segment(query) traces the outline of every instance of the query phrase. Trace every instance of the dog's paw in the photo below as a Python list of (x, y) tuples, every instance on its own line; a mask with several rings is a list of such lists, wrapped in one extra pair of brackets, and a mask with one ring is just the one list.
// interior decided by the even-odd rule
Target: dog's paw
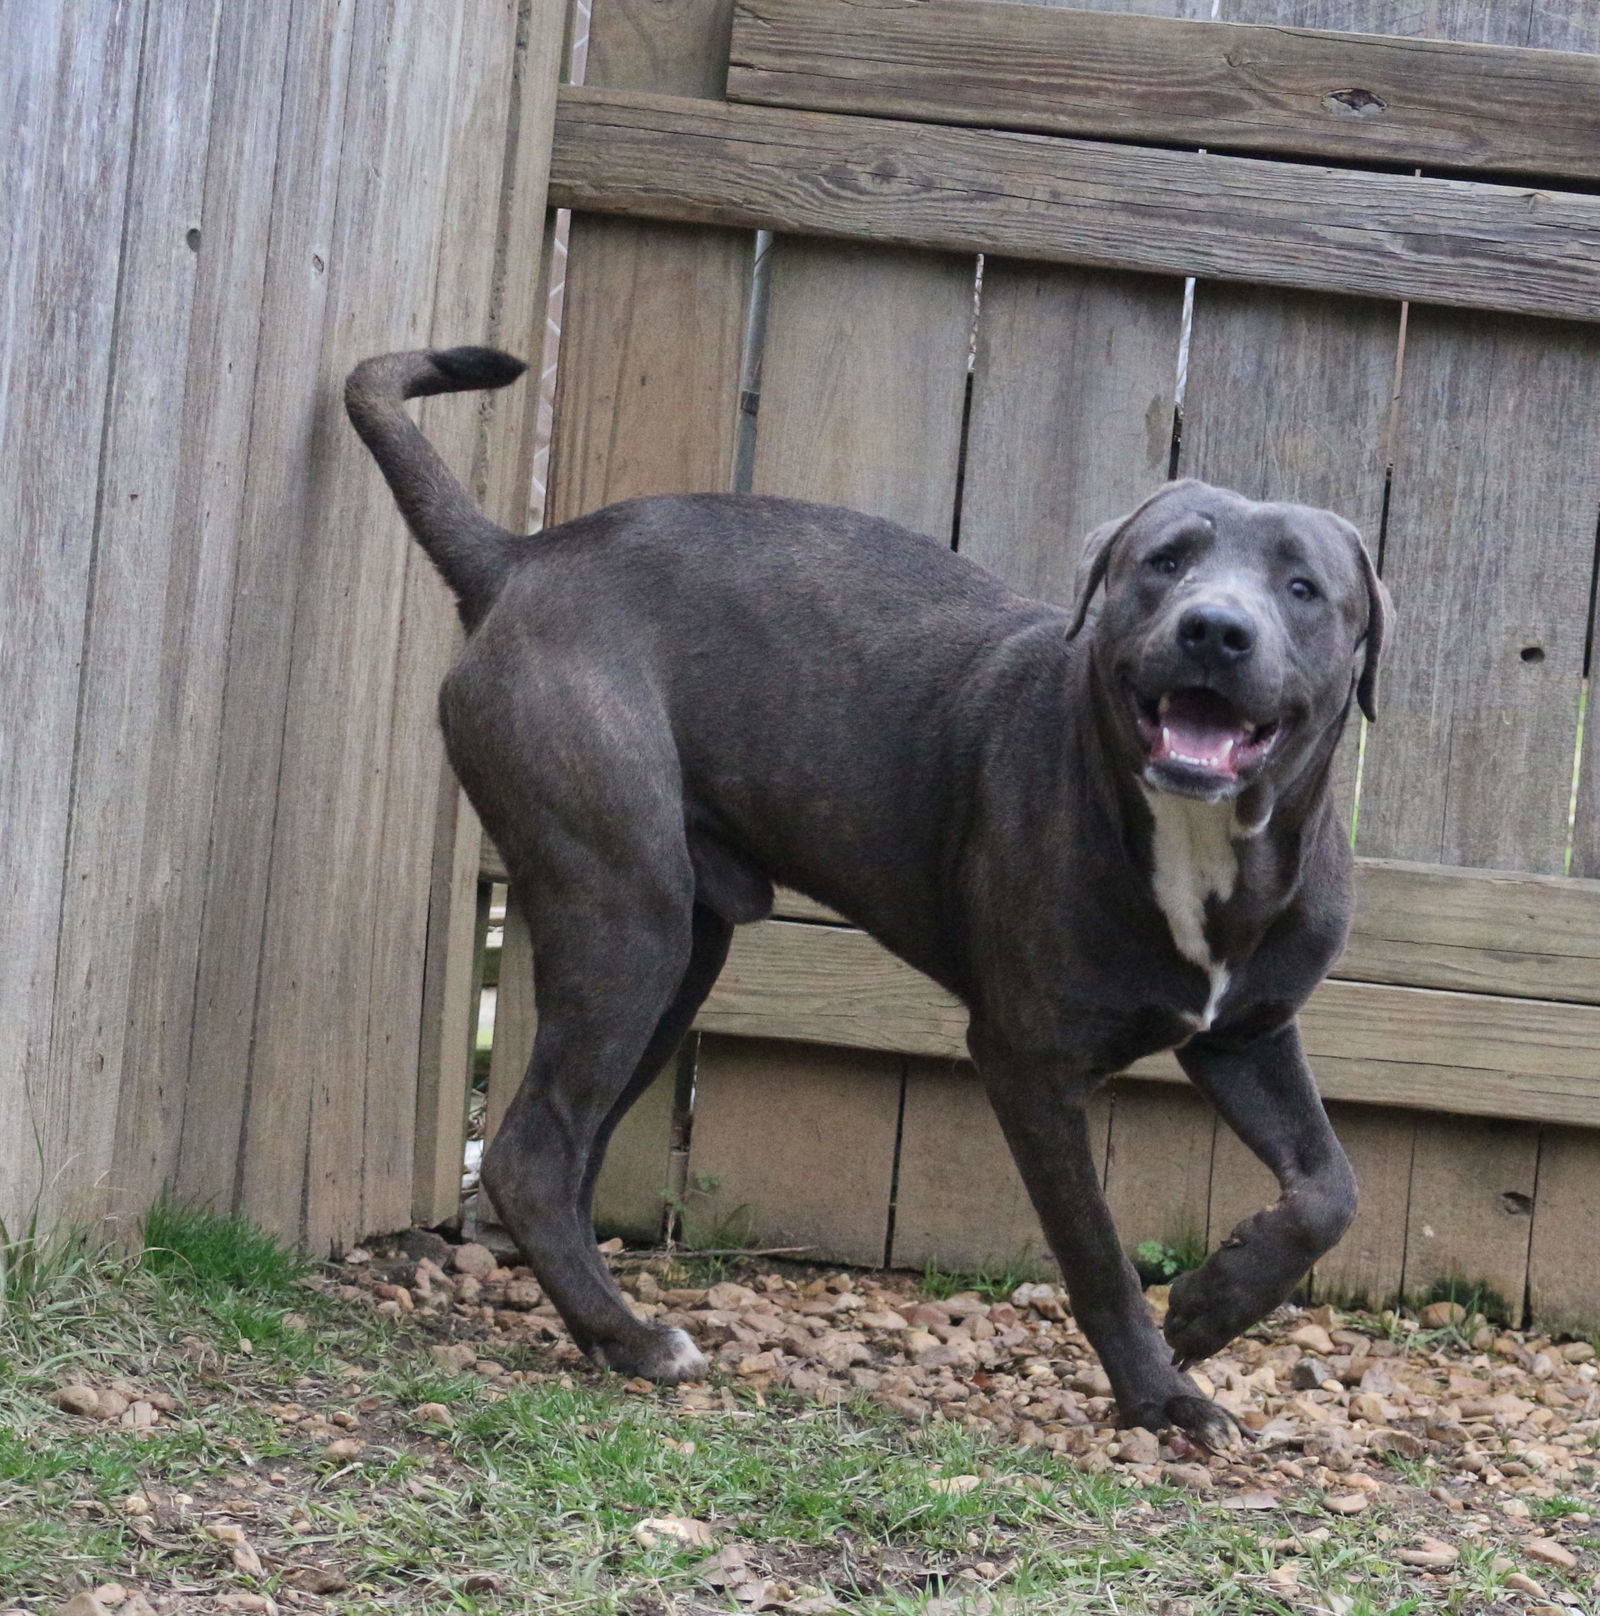
[(1210, 1453), (1222, 1452), (1238, 1445), (1241, 1441), (1239, 1425), (1233, 1416), (1216, 1403), (1196, 1393), (1179, 1395), (1168, 1399), (1161, 1409), (1154, 1429), (1177, 1428), (1200, 1449)]
[(1173, 1350), (1173, 1362), (1182, 1370), (1214, 1355), (1259, 1317), (1247, 1299), (1225, 1284), (1209, 1262), (1202, 1268), (1183, 1275), (1173, 1283), (1162, 1331)]
[(1239, 1428), (1235, 1418), (1220, 1406), (1195, 1391), (1186, 1391), (1144, 1403), (1121, 1412), (1124, 1426), (1141, 1426), (1156, 1432), (1171, 1429), (1178, 1429), (1197, 1447), (1212, 1453), (1223, 1451), (1236, 1445), (1240, 1442)]
[(1182, 1275), (1172, 1284), (1163, 1332), (1173, 1351), (1173, 1362), (1183, 1369), (1210, 1357), (1257, 1322), (1291, 1294), (1305, 1267), (1302, 1255), (1275, 1239), (1270, 1215), (1262, 1214), (1240, 1225), (1200, 1268)]
[(708, 1362), (683, 1329), (652, 1330), (628, 1341), (596, 1342), (590, 1349), (590, 1357), (600, 1366), (626, 1376), (648, 1379), (661, 1384), (673, 1384), (704, 1379), (708, 1371)]

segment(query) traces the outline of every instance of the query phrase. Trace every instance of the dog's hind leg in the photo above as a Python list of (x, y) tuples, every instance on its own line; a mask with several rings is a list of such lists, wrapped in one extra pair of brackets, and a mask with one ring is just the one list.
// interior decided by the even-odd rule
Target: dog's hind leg
[(693, 882), (686, 851), (676, 858), (658, 843), (653, 859), (587, 867), (580, 883), (522, 879), (513, 864), (513, 884), (535, 898), (527, 907), (533, 940), (538, 1025), (530, 1068), (485, 1156), (482, 1182), (577, 1344), (600, 1364), (626, 1374), (666, 1381), (698, 1378), (705, 1362), (683, 1331), (661, 1329), (636, 1319), (596, 1251), (586, 1200), (604, 1137), (643, 1082), (647, 1063), (670, 1051), (669, 1022), (682, 1023), (679, 1002), (697, 954), (692, 917)]
[(581, 1203), (584, 1218), (591, 1221), (594, 1190), (610, 1138), (625, 1114), (656, 1078), (688, 1032), (723, 967), (734, 927), (711, 909), (697, 902), (693, 912), (691, 949), (688, 967), (675, 995), (662, 1016), (630, 1081), (604, 1120), (592, 1148), (582, 1186)]
[(1357, 1197), (1354, 1174), (1328, 1120), (1303, 1053), (1293, 1021), (1268, 1035), (1241, 1042), (1217, 1035), (1198, 1036), (1177, 1052), (1185, 1071), (1249, 1148), (1273, 1171), (1282, 1192), (1277, 1203), (1239, 1223), (1199, 1269), (1183, 1275), (1173, 1284), (1164, 1332), (1181, 1362), (1194, 1362), (1211, 1355), (1286, 1299), (1313, 1263), (1340, 1239), (1355, 1214)]

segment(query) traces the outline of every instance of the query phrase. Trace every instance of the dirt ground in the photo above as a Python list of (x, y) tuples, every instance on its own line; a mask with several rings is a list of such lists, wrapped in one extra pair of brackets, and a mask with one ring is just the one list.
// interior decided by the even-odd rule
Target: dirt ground
[[(1600, 1372), (1594, 1344), (1503, 1330), (1449, 1302), (1416, 1316), (1285, 1309), (1202, 1368), (1201, 1384), (1240, 1420), (1242, 1440), (1228, 1453), (1199, 1453), (1178, 1434), (1118, 1429), (1106, 1379), (1052, 1286), (1025, 1284), (1003, 1296), (902, 1275), (818, 1270), (753, 1259), (710, 1271), (665, 1254), (627, 1254), (612, 1244), (609, 1256), (640, 1315), (689, 1330), (715, 1364), (709, 1382), (668, 1389), (628, 1381), (623, 1402), (656, 1406), (681, 1429), (722, 1416), (793, 1421), (866, 1401), (914, 1432), (949, 1431), (1146, 1491), (1151, 1536), (1168, 1529), (1174, 1488), (1208, 1520), (1237, 1522), (1260, 1549), (1260, 1604), (1210, 1604), (1181, 1593), (1144, 1603), (1061, 1603), (1008, 1593), (1018, 1567), (1000, 1549), (926, 1565), (914, 1548), (858, 1543), (846, 1571), (859, 1597), (883, 1592), (920, 1601), (891, 1608), (1198, 1612), (1233, 1609), (1357, 1615), (1418, 1610), (1581, 1616), (1600, 1610)], [(334, 1553), (316, 1553), (309, 1511), (287, 1523), (280, 1502), (301, 1475), (360, 1466), (371, 1453), (411, 1451), (423, 1468), (395, 1474), (425, 1508), (449, 1445), (454, 1406), (393, 1390), (365, 1396), (354, 1367), (341, 1385), (311, 1376), (260, 1410), (288, 1458), (243, 1466), (237, 1483), (176, 1492), (134, 1486), (117, 1506), (147, 1544), (192, 1531), (197, 1510), (217, 1551), (269, 1578), (273, 1593), (194, 1588), (195, 1600), (106, 1583), (63, 1606), (15, 1605), (29, 1616), (149, 1616), (149, 1611), (387, 1608), (340, 1602), (351, 1581)], [(597, 1383), (529, 1273), (476, 1246), (417, 1232), (300, 1283), (400, 1330), (434, 1373), (480, 1384), (484, 1398)], [(645, 1548), (694, 1549), (690, 1589), (595, 1607), (655, 1616), (715, 1610), (786, 1610), (797, 1616), (841, 1611), (839, 1549), (736, 1529), (712, 1517), (651, 1516), (634, 1529)], [(68, 1420), (163, 1429), (183, 1411), (157, 1388), (82, 1373), (66, 1377), (53, 1399)], [(1404, 1572), (1408, 1600), (1374, 1604), (1314, 1587), (1314, 1574), (1357, 1521), (1373, 1527), (1362, 1547), (1386, 1573)], [(506, 1580), (489, 1575), (477, 1590), (427, 1609), (544, 1608), (498, 1601)], [(994, 1485), (980, 1473), (933, 1475), (932, 1491), (956, 1498)], [(692, 1455), (694, 1438), (664, 1438)]]
[[(1396, 1554), (1422, 1581), (1447, 1582), (1464, 1540), (1502, 1541), (1533, 1569), (1508, 1573), (1536, 1612), (1584, 1608), (1548, 1592), (1535, 1573), (1589, 1571), (1600, 1595), (1600, 1560), (1575, 1545), (1600, 1533), (1600, 1371), (1594, 1344), (1502, 1330), (1455, 1302), (1434, 1303), (1418, 1317), (1341, 1315), (1332, 1308), (1284, 1309), (1196, 1373), (1202, 1388), (1237, 1417), (1245, 1435), (1234, 1453), (1200, 1453), (1179, 1434), (1118, 1429), (1107, 1379), (1067, 1311), (1063, 1292), (1048, 1284), (1024, 1284), (1003, 1301), (969, 1290), (935, 1299), (907, 1275), (753, 1273), (704, 1286), (662, 1284), (673, 1264), (660, 1259), (617, 1263), (637, 1314), (688, 1330), (710, 1357), (755, 1392), (782, 1385), (825, 1404), (863, 1393), (909, 1420), (942, 1418), (1070, 1456), (1090, 1474), (1118, 1469), (1140, 1484), (1168, 1483), (1216, 1495), (1223, 1508), (1267, 1512), (1316, 1491), (1324, 1509), (1358, 1515), (1381, 1501), (1405, 1506), (1417, 1539)], [(370, 1289), (380, 1310), (424, 1309), (448, 1324), (453, 1343), (434, 1347), (435, 1356), (492, 1373), (495, 1343), (532, 1339), (563, 1364), (581, 1361), (526, 1268), (500, 1266), (486, 1247), (470, 1245), (430, 1258), (363, 1265), (346, 1282), (346, 1295)], [(716, 1406), (728, 1393), (694, 1385), (659, 1394), (638, 1382), (639, 1394), (669, 1396), (688, 1408)], [(1164, 1310), (1166, 1286), (1147, 1292), (1158, 1318)]]

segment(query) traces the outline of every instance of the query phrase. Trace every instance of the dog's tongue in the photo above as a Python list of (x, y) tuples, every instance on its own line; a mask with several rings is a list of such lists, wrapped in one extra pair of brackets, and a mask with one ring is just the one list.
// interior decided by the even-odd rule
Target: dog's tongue
[(1230, 703), (1212, 691), (1199, 688), (1178, 690), (1162, 699), (1158, 721), (1159, 735), (1151, 756), (1154, 762), (1175, 762), (1230, 776), (1236, 773), (1235, 748), (1248, 745), (1252, 732), (1250, 726), (1242, 722)]

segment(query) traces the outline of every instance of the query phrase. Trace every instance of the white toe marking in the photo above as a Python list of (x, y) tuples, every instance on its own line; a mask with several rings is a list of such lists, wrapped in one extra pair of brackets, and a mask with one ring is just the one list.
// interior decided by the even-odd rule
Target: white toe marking
[(670, 1345), (669, 1368), (685, 1379), (703, 1379), (707, 1369), (707, 1361), (687, 1333), (683, 1329), (675, 1328), (667, 1332)]
[(1205, 904), (1210, 897), (1225, 902), (1232, 894), (1238, 881), (1238, 859), (1234, 842), (1240, 831), (1231, 801), (1207, 802), (1143, 788), (1154, 821), (1151, 880), (1154, 896), (1164, 914), (1178, 952), (1207, 972), (1212, 988), (1198, 1023), (1200, 1031), (1210, 1028), (1228, 984), (1228, 969), (1212, 955), (1205, 933)]

